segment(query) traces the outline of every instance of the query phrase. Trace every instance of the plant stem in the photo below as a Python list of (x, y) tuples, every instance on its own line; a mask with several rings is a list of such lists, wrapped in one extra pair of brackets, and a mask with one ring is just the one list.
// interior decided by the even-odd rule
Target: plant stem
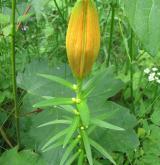
[(111, 4), (112, 13), (111, 17), (111, 21), (110, 34), (109, 45), (108, 52), (108, 56), (107, 63), (106, 64), (108, 68), (110, 62), (110, 58), (112, 46), (113, 35), (114, 27), (114, 20), (115, 12), (115, 8), (114, 4)]
[(14, 105), (15, 115), (16, 129), (17, 141), (18, 151), (20, 147), (20, 133), (19, 118), (19, 111), (17, 103), (17, 91), (16, 76), (16, 68), (15, 53), (15, 14), (16, 4), (16, 0), (12, 0), (12, 24), (11, 39), (11, 65), (12, 81), (13, 91)]
[(132, 105), (131, 109), (134, 114), (135, 114), (134, 100), (133, 89), (133, 80), (134, 82), (133, 75), (133, 41), (134, 37), (133, 34), (134, 36), (133, 31), (131, 28), (131, 32), (130, 45), (130, 61), (131, 59), (130, 66), (130, 87), (131, 99)]
[(0, 128), (0, 134), (1, 134), (3, 138), (9, 146), (9, 147), (13, 148), (13, 146), (11, 142), (7, 136), (3, 128), (1, 126)]
[[(81, 80), (79, 80), (77, 81), (78, 89), (76, 93), (76, 97), (77, 99), (81, 99), (81, 93), (82, 85), (83, 81)], [(82, 152), (85, 153), (85, 150), (82, 137), (84, 136), (82, 135), (83, 133), (81, 129), (81, 126), (83, 126), (82, 121), (80, 116), (80, 125), (79, 132), (81, 137), (81, 141), (80, 144)], [(83, 160), (84, 162), (84, 157)]]

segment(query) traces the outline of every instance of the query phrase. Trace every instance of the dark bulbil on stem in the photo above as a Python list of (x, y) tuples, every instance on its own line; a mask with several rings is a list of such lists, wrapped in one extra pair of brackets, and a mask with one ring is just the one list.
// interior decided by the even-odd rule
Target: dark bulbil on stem
[(13, 91), (14, 105), (15, 117), (16, 127), (17, 141), (18, 151), (20, 147), (20, 134), (19, 117), (19, 111), (17, 103), (17, 92), (16, 75), (16, 65), (15, 48), (15, 32), (16, 34), (15, 29), (15, 14), (16, 4), (16, 0), (12, 0), (12, 18), (11, 22), (12, 26), (11, 35), (11, 65), (12, 81)]

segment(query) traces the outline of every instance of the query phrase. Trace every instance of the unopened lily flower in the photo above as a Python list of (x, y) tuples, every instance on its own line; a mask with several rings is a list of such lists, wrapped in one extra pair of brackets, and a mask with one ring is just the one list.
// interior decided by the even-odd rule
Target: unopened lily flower
[(100, 46), (100, 32), (98, 15), (97, 10), (95, 4), (93, 0), (78, 0), (75, 5), (72, 11), (68, 26), (68, 28), (66, 38), (66, 44), (67, 54), (70, 66), (74, 74), (78, 79), (82, 79), (83, 78), (90, 73), (91, 70), (95, 60), (98, 55), (99, 50)]

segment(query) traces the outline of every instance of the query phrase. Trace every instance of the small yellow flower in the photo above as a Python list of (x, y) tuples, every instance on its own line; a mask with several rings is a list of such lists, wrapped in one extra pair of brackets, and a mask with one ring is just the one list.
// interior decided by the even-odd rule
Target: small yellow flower
[(94, 0), (78, 0), (75, 5), (72, 12), (69, 22), (66, 39), (66, 46), (69, 63), (74, 74), (77, 78), (81, 79), (85, 77), (91, 70), (94, 62), (98, 54), (100, 46), (100, 32), (98, 16), (97, 10), (93, 1)]

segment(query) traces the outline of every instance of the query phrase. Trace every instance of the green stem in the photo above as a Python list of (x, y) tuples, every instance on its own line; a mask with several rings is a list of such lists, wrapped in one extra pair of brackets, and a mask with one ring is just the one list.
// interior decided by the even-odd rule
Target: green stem
[(108, 68), (110, 62), (110, 58), (112, 47), (113, 34), (114, 28), (114, 23), (115, 11), (115, 7), (112, 3), (111, 5), (112, 11), (111, 21), (110, 34), (109, 46), (108, 51), (108, 56), (107, 63), (106, 64)]
[[(81, 80), (77, 80), (78, 89), (76, 93), (76, 97), (77, 99), (81, 99), (81, 93), (83, 81)], [(85, 153), (85, 149), (82, 137), (83, 137), (82, 133), (83, 134), (82, 130), (83, 131), (81, 128), (81, 126), (83, 126), (81, 118), (80, 119), (80, 125), (79, 132), (81, 137), (81, 141), (80, 144), (82, 152)], [(85, 159), (83, 157), (82, 161), (83, 163), (81, 164), (83, 164)]]
[(17, 142), (18, 150), (20, 147), (20, 133), (19, 118), (19, 111), (17, 103), (17, 91), (16, 76), (16, 70), (15, 55), (15, 14), (16, 4), (16, 0), (12, 0), (12, 24), (11, 39), (11, 63), (12, 79), (13, 92), (14, 104), (15, 116), (16, 128)]
[(9, 146), (9, 147), (13, 148), (13, 146), (11, 142), (7, 136), (3, 128), (0, 126), (0, 133), (5, 141)]
[(135, 114), (134, 100), (133, 89), (133, 80), (134, 82), (133, 75), (133, 41), (134, 37), (132, 36), (134, 36), (133, 31), (131, 28), (131, 32), (130, 45), (130, 61), (131, 59), (130, 68), (130, 89), (131, 97), (132, 107), (131, 108), (133, 113)]

